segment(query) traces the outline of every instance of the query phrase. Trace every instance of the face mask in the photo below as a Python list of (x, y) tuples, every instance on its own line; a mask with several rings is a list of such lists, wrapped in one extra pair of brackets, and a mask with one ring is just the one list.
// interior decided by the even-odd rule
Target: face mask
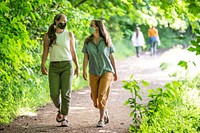
[(58, 26), (58, 28), (63, 29), (65, 29), (66, 25), (66, 23), (59, 23)]
[(89, 33), (92, 34), (96, 31), (96, 29), (92, 27), (89, 27)]

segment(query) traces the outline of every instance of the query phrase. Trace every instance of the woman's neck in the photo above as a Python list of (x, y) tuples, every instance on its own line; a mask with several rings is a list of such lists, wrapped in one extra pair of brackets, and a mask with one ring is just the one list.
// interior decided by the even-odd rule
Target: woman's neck
[(65, 30), (63, 29), (61, 29), (57, 28), (56, 31), (56, 33), (61, 33)]
[(97, 32), (93, 34), (93, 39), (99, 39), (100, 37), (100, 36), (99, 32)]
[(97, 44), (98, 43), (100, 39), (100, 35), (99, 32), (97, 32), (93, 34), (93, 41)]

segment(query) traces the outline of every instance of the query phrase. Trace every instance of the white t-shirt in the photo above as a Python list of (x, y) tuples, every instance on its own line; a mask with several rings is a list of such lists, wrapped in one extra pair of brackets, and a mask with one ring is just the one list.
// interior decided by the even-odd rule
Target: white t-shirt
[(50, 60), (51, 62), (56, 61), (65, 61), (72, 60), (72, 58), (70, 48), (70, 42), (69, 31), (65, 30), (61, 33), (56, 33), (56, 42), (54, 45), (53, 43), (49, 50), (50, 52)]
[(143, 46), (145, 43), (143, 34), (140, 30), (137, 38), (136, 36), (136, 32), (134, 32), (131, 39), (133, 46)]

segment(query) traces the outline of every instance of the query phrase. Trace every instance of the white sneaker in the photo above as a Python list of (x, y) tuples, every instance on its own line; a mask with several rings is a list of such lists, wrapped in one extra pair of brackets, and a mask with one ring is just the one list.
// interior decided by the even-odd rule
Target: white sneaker
[(105, 127), (106, 126), (104, 121), (100, 120), (97, 125), (97, 127)]
[(68, 121), (65, 119), (63, 119), (61, 123), (61, 126), (64, 127), (68, 127), (69, 125)]

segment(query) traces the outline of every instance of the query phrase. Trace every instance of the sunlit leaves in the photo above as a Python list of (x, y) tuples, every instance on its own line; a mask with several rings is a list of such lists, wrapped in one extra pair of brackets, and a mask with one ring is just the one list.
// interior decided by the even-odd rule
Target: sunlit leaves
[(196, 30), (197, 36), (196, 34), (196, 39), (191, 41), (192, 45), (187, 49), (192, 52), (196, 52), (196, 55), (200, 55), (200, 36), (199, 32), (200, 32), (199, 30)]
[(9, 13), (8, 12), (10, 8), (7, 6), (6, 2), (2, 2), (4, 1), (0, 2), (1, 8), (0, 9), (0, 13), (1, 15), (5, 13)]
[(178, 65), (185, 68), (186, 70), (188, 67), (187, 62), (183, 61), (179, 61)]

